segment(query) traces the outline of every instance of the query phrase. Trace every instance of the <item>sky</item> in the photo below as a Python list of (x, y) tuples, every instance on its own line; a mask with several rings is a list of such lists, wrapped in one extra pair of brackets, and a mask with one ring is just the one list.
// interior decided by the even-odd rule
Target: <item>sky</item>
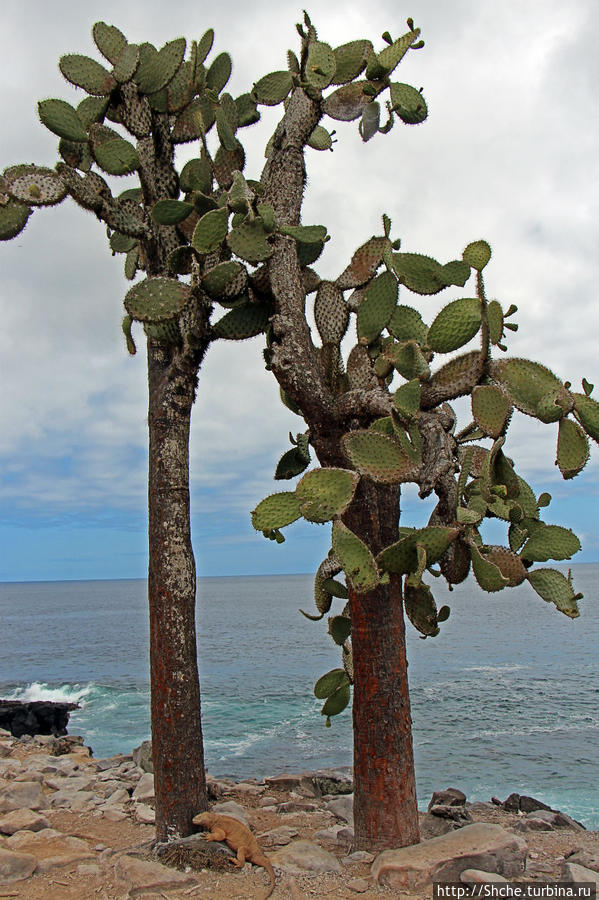
[[(426, 48), (408, 55), (393, 77), (423, 89), (430, 116), (420, 127), (401, 125), (363, 145), (354, 123), (327, 122), (338, 131), (333, 153), (307, 150), (308, 181), (302, 217), (305, 224), (326, 224), (332, 237), (317, 267), (321, 276), (333, 278), (343, 270), (355, 248), (381, 229), (381, 213), (389, 214), (403, 250), (426, 253), (444, 262), (458, 257), (470, 241), (485, 238), (494, 252), (485, 273), (488, 296), (518, 307), (519, 332), (509, 335), (509, 354), (544, 362), (579, 391), (582, 376), (599, 387), (597, 285), (599, 281), (599, 118), (597, 105), (599, 14), (594, 0), (570, 0), (567, 10), (556, 0), (473, 0), (358, 3), (316, 0), (307, 8), (322, 40), (333, 46), (366, 37), (382, 50), (381, 33), (402, 34), (409, 15), (421, 29)], [(143, 340), (135, 357), (127, 355), (120, 328), (126, 289), (121, 256), (111, 257), (101, 223), (69, 202), (36, 211), (17, 239), (0, 244), (0, 581), (146, 577), (147, 389)], [(0, 19), (3, 34), (0, 151), (0, 169), (19, 162), (55, 165), (57, 139), (38, 122), (37, 101), (56, 96), (75, 104), (84, 96), (65, 82), (56, 65), (61, 54), (79, 52), (100, 59), (90, 35), (97, 19), (118, 26), (132, 42), (152, 41), (157, 47), (178, 36), (198, 39), (209, 26), (215, 28), (215, 53), (227, 50), (234, 60), (229, 91), (236, 97), (269, 71), (286, 68), (286, 49), (297, 49), (301, 6), (288, 2), (220, 3), (90, 0), (85, 3), (2, 0)], [(202, 368), (191, 438), (192, 533), (200, 575), (313, 572), (329, 546), (329, 526), (292, 525), (282, 546), (252, 531), (249, 512), (265, 495), (290, 485), (272, 480), (276, 463), (304, 422), (280, 405), (276, 383), (263, 366), (261, 338), (245, 342), (215, 342)], [(548, 490), (554, 496), (545, 520), (569, 526), (578, 534), (584, 547), (574, 562), (598, 562), (599, 452), (577, 479), (565, 483), (554, 466), (556, 429), (517, 415), (506, 448), (537, 493)], [(242, 133), (248, 159), (246, 175), (259, 178), (264, 148), (281, 112), (266, 109), (261, 122)], [(430, 298), (403, 293), (402, 302), (417, 305), (428, 322), (445, 303), (467, 293), (458, 288)], [(403, 524), (424, 524), (431, 509), (408, 490), (403, 501)], [(193, 145), (183, 145), (178, 162), (195, 155)], [(117, 192), (130, 185), (127, 179), (113, 179)]]

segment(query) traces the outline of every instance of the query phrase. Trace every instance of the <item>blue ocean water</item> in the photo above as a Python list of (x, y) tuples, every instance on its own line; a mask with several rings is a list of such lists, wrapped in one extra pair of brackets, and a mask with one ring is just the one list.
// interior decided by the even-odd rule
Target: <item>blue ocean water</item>
[[(573, 567), (576, 588), (585, 594), (579, 619), (571, 621), (540, 599), (528, 585), (493, 595), (484, 595), (470, 579), (450, 593), (440, 584), (433, 584), (438, 603), (449, 603), (453, 612), (437, 638), (422, 641), (410, 626), (408, 650), (419, 801), (425, 806), (433, 790), (456, 785), (472, 800), (488, 800), (493, 794), (503, 799), (512, 791), (531, 794), (577, 818), (590, 828), (599, 829), (599, 565), (579, 565)], [(312, 611), (312, 577), (298, 576), (200, 578), (198, 592), (198, 620), (203, 722), (207, 766), (212, 774), (242, 778), (351, 763), (351, 716), (348, 709), (327, 729), (312, 691), (315, 679), (339, 663), (339, 653), (326, 633), (326, 622), (312, 623), (298, 613), (299, 607)], [(3, 698), (76, 700), (83, 707), (71, 716), (69, 732), (82, 734), (97, 756), (129, 751), (149, 735), (148, 636), (145, 581), (0, 583), (0, 694)]]

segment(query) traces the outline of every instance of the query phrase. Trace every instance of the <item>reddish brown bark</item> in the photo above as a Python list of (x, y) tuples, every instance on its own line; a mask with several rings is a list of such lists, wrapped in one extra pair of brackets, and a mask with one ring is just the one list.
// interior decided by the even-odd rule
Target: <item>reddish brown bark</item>
[(189, 490), (189, 426), (195, 387), (195, 373), (169, 375), (165, 349), (149, 340), (148, 346), (149, 402), (149, 591), (152, 742), (156, 799), (156, 838), (161, 841), (191, 834), (193, 815), (207, 808), (195, 626), (196, 574), (190, 531)]
[[(354, 677), (353, 696), (354, 770), (354, 813), (355, 847), (374, 850), (411, 845), (420, 841), (414, 767), (404, 619), (400, 576), (391, 576), (390, 581), (365, 594), (350, 591)], [(347, 524), (376, 552), (396, 540), (399, 515), (399, 486), (375, 485), (362, 480), (356, 497), (345, 517)]]

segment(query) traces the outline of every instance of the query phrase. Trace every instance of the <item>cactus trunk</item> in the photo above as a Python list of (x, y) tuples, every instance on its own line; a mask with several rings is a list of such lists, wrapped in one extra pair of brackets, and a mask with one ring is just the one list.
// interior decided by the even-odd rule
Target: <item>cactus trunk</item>
[(189, 426), (196, 381), (194, 372), (186, 377), (179, 373), (176, 384), (166, 376), (166, 354), (164, 345), (148, 340), (149, 409), (149, 587), (152, 738), (156, 799), (156, 838), (161, 842), (192, 833), (192, 817), (207, 807), (207, 800), (200, 709), (200, 694), (195, 633), (195, 608), (196, 574), (190, 532), (189, 481)]
[[(357, 594), (350, 589), (354, 670), (353, 703), (354, 762), (354, 813), (355, 847), (372, 851), (411, 845), (420, 842), (414, 768), (404, 620), (400, 576), (392, 575), (388, 584), (380, 584), (368, 593)], [(372, 547), (387, 546), (396, 537), (399, 517), (399, 487), (362, 482), (344, 520), (355, 533)]]

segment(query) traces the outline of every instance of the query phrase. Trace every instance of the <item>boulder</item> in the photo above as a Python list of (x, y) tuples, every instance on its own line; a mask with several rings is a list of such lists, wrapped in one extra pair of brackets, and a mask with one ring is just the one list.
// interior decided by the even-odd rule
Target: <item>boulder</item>
[(80, 708), (79, 704), (45, 701), (34, 701), (0, 700), (0, 726), (9, 731), (14, 737), (21, 737), (25, 735), (52, 735), (57, 736), (66, 734), (70, 711)]
[(476, 869), (465, 869), (460, 876), (460, 880), (462, 883), (474, 885), (475, 884), (484, 884), (488, 883), (493, 884), (506, 884), (508, 883), (507, 879), (497, 873), (487, 872)]
[(132, 751), (132, 758), (136, 765), (145, 772), (149, 773), (153, 773), (154, 769), (153, 765), (152, 748), (152, 744), (150, 740), (146, 740), (138, 747)]
[(214, 806), (212, 812), (219, 814), (233, 817), (247, 826), (248, 824), (247, 814), (244, 808), (239, 804), (234, 801), (225, 801)]
[(477, 823), (415, 845), (395, 850), (385, 850), (377, 856), (372, 867), (372, 873), (376, 881), (381, 881), (396, 890), (418, 891), (428, 886), (434, 881), (458, 882), (462, 872), (467, 869), (477, 869), (501, 874), (508, 878), (520, 875), (524, 870), (528, 846), (522, 839), (497, 825)]
[(438, 805), (455, 806), (464, 806), (466, 801), (466, 795), (458, 789), (454, 788), (448, 788), (442, 791), (435, 791), (433, 794), (426, 811), (431, 812), (433, 807)]
[(132, 794), (132, 798), (141, 802), (145, 802), (154, 799), (155, 795), (154, 784), (154, 776), (151, 772), (146, 772), (140, 778)]
[(259, 835), (259, 840), (262, 847), (267, 848), (284, 846), (290, 843), (294, 838), (298, 836), (298, 830), (292, 827), (283, 825), (263, 833)]
[(337, 818), (353, 826), (353, 794), (334, 798), (326, 803), (326, 809), (330, 812)]
[(595, 886), (596, 893), (599, 893), (599, 872), (574, 863), (568, 860), (564, 862), (562, 869), (562, 880), (568, 883), (587, 883)]
[(116, 876), (128, 883), (130, 894), (135, 894), (155, 888), (161, 891), (179, 888), (196, 884), (196, 879), (172, 868), (167, 867), (157, 862), (141, 859), (128, 855), (123, 855), (118, 860), (115, 866)]
[(42, 815), (29, 809), (19, 809), (8, 813), (0, 817), (0, 833), (7, 835), (11, 835), (19, 831), (24, 830), (35, 832), (49, 827), (49, 821)]
[(573, 863), (595, 871), (599, 873), (599, 849), (595, 852), (593, 852), (580, 848), (575, 850), (566, 857), (566, 861), (569, 863)]
[(45, 795), (39, 782), (34, 782), (24, 781), (22, 782), (14, 782), (6, 786), (0, 790), (0, 812), (9, 812), (13, 810), (20, 809), (38, 810), (48, 808), (49, 804), (46, 795)]

